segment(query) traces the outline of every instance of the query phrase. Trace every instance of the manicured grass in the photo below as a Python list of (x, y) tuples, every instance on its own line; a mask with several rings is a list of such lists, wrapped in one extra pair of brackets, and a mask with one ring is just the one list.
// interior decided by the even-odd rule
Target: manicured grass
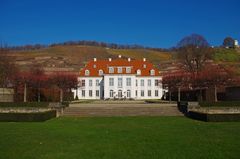
[(124, 159), (167, 158), (212, 158), (221, 159), (230, 158), (239, 158), (240, 154), (239, 148), (240, 146), (240, 122), (220, 123), (209, 123), (193, 120), (183, 117), (122, 117), (88, 118), (63, 118), (63, 117), (40, 123), (0, 123), (0, 158), (6, 159), (10, 158), (27, 159), (35, 158), (33, 159), (77, 159), (75, 158), (92, 159), (100, 158), (109, 159)]

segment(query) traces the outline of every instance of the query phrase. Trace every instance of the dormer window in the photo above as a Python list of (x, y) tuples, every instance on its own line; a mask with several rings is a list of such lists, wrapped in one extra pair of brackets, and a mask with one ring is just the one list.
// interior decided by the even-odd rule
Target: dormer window
[(151, 69), (153, 70), (150, 70), (150, 75), (155, 75), (155, 70)]
[(93, 68), (96, 68), (96, 64), (95, 65), (94, 63)]
[(143, 68), (146, 68), (146, 64), (143, 64)]
[(99, 70), (99, 75), (102, 76), (103, 74), (103, 70)]
[(85, 75), (88, 76), (89, 76), (90, 72), (89, 70), (85, 70)]
[(131, 67), (127, 67), (126, 69), (126, 73), (131, 73)]
[(139, 68), (137, 71), (137, 75), (141, 75), (141, 70)]
[(122, 73), (122, 67), (118, 67), (118, 73)]
[(114, 68), (113, 67), (109, 67), (109, 73), (114, 73)]

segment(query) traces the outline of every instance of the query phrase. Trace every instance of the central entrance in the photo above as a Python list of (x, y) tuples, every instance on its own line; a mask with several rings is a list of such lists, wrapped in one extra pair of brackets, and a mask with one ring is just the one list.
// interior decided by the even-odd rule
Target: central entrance
[(118, 98), (122, 98), (122, 90), (118, 90)]

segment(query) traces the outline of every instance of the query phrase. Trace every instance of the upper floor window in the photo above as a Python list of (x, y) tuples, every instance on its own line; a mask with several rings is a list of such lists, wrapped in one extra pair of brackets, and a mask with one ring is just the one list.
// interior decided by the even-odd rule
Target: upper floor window
[(103, 70), (99, 70), (99, 74), (100, 76), (103, 75)]
[(85, 87), (85, 80), (83, 80), (81, 82), (83, 87), (84, 85)]
[(148, 86), (151, 86), (151, 79), (148, 79)]
[(138, 86), (138, 80), (136, 80), (136, 86)]
[(118, 73), (122, 73), (122, 67), (118, 67)]
[(131, 86), (131, 78), (126, 78), (126, 86)]
[(114, 86), (114, 78), (109, 78), (109, 86)]
[(96, 81), (96, 86), (99, 86), (100, 84), (98, 78)]
[(122, 87), (122, 78), (118, 78), (118, 87)]
[(155, 70), (151, 69), (153, 70), (150, 70), (150, 75), (155, 75)]
[(114, 73), (114, 68), (113, 67), (109, 67), (109, 73)]
[(127, 67), (126, 69), (126, 73), (131, 73), (131, 67)]
[(144, 86), (144, 79), (141, 79), (141, 86)]
[(155, 86), (158, 86), (159, 85), (159, 81), (157, 80), (155, 80)]
[(137, 71), (137, 75), (141, 75), (141, 70), (139, 68)]
[(89, 85), (91, 88), (92, 84), (92, 80), (89, 80)]
[(88, 76), (89, 76), (90, 72), (89, 70), (85, 70), (85, 75)]

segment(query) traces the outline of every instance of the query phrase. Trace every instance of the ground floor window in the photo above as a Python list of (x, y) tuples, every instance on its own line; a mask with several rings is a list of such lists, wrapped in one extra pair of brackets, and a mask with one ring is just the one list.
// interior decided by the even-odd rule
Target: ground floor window
[(137, 98), (138, 94), (138, 91), (137, 90), (135, 92)]
[(85, 97), (85, 90), (82, 90), (82, 97)]
[(155, 96), (158, 97), (158, 90), (155, 90)]
[(131, 91), (129, 90), (127, 90), (127, 98), (130, 98), (131, 96)]
[(89, 97), (92, 97), (92, 90), (89, 90)]
[(96, 97), (99, 97), (99, 90), (96, 90)]
[(144, 90), (141, 90), (141, 97), (144, 97)]
[(151, 90), (148, 90), (148, 96), (151, 97)]
[(110, 97), (113, 97), (113, 90), (110, 90)]

